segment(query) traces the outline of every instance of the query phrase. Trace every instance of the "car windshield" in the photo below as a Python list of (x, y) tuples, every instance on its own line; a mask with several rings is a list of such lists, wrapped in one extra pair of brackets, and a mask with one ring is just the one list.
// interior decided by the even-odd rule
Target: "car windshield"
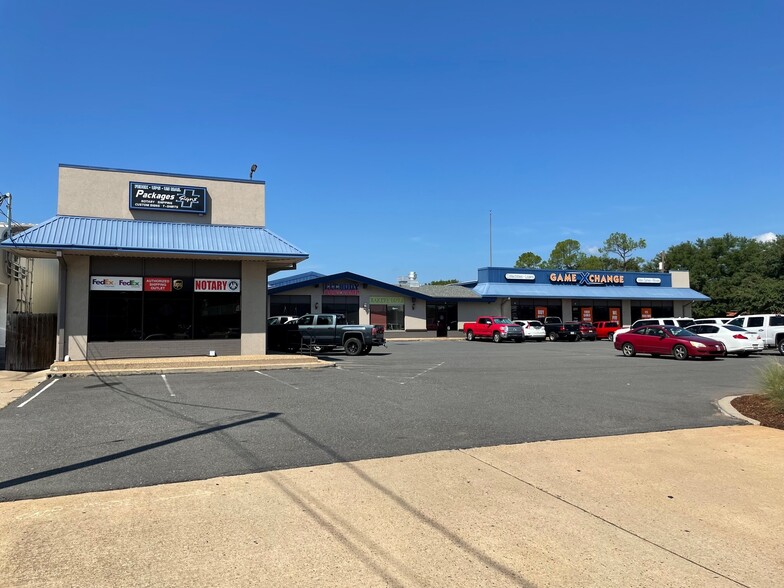
[(501, 318), (494, 318), (494, 323), (499, 324), (513, 324), (511, 320), (511, 319), (503, 317)]
[(747, 330), (740, 327), (733, 325), (723, 325), (724, 329), (736, 332), (744, 332)]
[(533, 327), (541, 327), (543, 326), (541, 322), (537, 321), (528, 321), (528, 326)]

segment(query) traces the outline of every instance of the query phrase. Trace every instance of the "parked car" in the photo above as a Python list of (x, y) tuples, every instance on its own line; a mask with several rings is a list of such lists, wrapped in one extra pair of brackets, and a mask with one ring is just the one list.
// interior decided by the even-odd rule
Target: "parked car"
[(690, 357), (703, 357), (707, 359), (712, 359), (726, 355), (726, 349), (723, 343), (697, 335), (686, 329), (678, 326), (646, 325), (616, 336), (614, 342), (614, 347), (622, 352), (624, 356), (631, 357), (639, 353), (647, 353), (655, 357), (662, 355), (671, 355), (678, 360), (684, 360)]
[(546, 331), (544, 326), (539, 320), (514, 320), (513, 322), (521, 326), (523, 330), (523, 335), (526, 340), (532, 340), (540, 342), (544, 341), (546, 338)]
[(551, 341), (565, 340), (570, 341), (577, 341), (581, 339), (579, 323), (575, 321), (571, 321), (569, 322), (556, 324), (554, 323), (544, 325), (547, 330), (547, 338)]
[(760, 314), (756, 315), (742, 315), (732, 320), (728, 324), (737, 326), (753, 332), (757, 332), (763, 339), (767, 347), (776, 347), (780, 354), (784, 355), (784, 316), (777, 314)]
[(468, 341), (483, 338), (492, 339), (493, 342), (498, 343), (507, 340), (511, 340), (515, 342), (522, 342), (524, 337), (521, 326), (516, 324), (506, 317), (490, 316), (480, 316), (473, 322), (464, 323), (463, 330)]
[(616, 331), (622, 327), (617, 321), (598, 321), (593, 323), (596, 333), (597, 339), (607, 339), (611, 341), (613, 340)]
[(290, 351), (329, 352), (341, 346), (348, 356), (368, 355), (374, 346), (386, 345), (384, 325), (349, 325), (344, 314), (305, 314), (296, 320), (271, 327), (268, 332), (268, 344), (270, 348)]
[(597, 338), (597, 334), (595, 328), (593, 324), (589, 322), (578, 322), (578, 327), (580, 334), (578, 340), (588, 340), (595, 341)]
[(625, 333), (642, 326), (654, 325), (673, 326), (687, 327), (694, 323), (694, 319), (687, 317), (667, 317), (663, 318), (659, 318), (639, 319), (633, 323), (630, 327), (626, 326), (619, 329), (615, 332), (614, 338), (623, 333)]
[(267, 319), (267, 325), (281, 325), (286, 324), (293, 321), (296, 321), (298, 317), (286, 315), (279, 316), (272, 316)]
[(708, 324), (721, 325), (729, 323), (732, 319), (732, 317), (715, 317), (713, 318), (708, 318), (694, 319), (694, 324)]
[(741, 357), (746, 357), (752, 353), (758, 353), (763, 351), (765, 347), (764, 341), (758, 333), (752, 332), (733, 325), (701, 324), (695, 324), (688, 327), (688, 330), (700, 336), (720, 341), (725, 345), (728, 354), (735, 354)]

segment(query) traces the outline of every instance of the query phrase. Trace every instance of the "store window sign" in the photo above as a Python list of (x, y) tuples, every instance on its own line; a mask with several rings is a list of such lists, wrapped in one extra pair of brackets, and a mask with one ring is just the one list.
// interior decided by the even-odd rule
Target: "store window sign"
[(91, 276), (90, 283), (90, 290), (97, 291), (142, 291), (142, 286), (143, 282), (142, 277), (108, 276)]
[(652, 318), (652, 309), (648, 307), (642, 307), (641, 310), (641, 318), (644, 319), (648, 319)]
[(325, 284), (323, 288), (323, 296), (359, 296), (359, 288), (357, 284), (349, 283), (332, 283), (330, 284)]
[(369, 304), (376, 305), (392, 305), (405, 304), (405, 300), (403, 297), (383, 296), (370, 296), (369, 299)]
[(144, 292), (172, 292), (172, 278), (168, 277), (144, 277)]
[(549, 275), (550, 282), (560, 284), (572, 284), (582, 286), (624, 285), (624, 276), (621, 274), (602, 274), (585, 271), (582, 272), (554, 272)]
[(194, 292), (218, 292), (239, 293), (241, 290), (241, 282), (237, 279), (225, 279), (203, 278), (194, 279)]
[(534, 274), (520, 273), (505, 273), (505, 279), (509, 281), (535, 281), (536, 277)]
[(207, 187), (182, 186), (178, 185), (166, 185), (147, 183), (129, 182), (129, 210), (150, 210), (170, 212), (180, 212), (200, 214), (207, 214)]

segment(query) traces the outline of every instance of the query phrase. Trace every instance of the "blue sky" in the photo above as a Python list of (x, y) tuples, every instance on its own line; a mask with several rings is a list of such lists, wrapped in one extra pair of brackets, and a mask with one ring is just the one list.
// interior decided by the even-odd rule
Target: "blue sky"
[(576, 238), (587, 253), (595, 250), (615, 230), (647, 239), (646, 260), (675, 243), (730, 233), (751, 237), (771, 232), (782, 235), (784, 172), (784, 5), (779, 1), (465, 2), (461, 1), (331, 2), (74, 2), (66, 3), (32, 1), (0, 3), (3, 45), (0, 63), (0, 191), (13, 193), (14, 220), (39, 223), (55, 214), (58, 163), (245, 178), (252, 162), (260, 166), (254, 177), (267, 182), (267, 227), (311, 255), (299, 270), (331, 273), (349, 270), (388, 282), (415, 270), (421, 281), (475, 278), (477, 268), (490, 264), (489, 213), (493, 214), (493, 265), (512, 266), (521, 252), (530, 250), (546, 258), (558, 240)]

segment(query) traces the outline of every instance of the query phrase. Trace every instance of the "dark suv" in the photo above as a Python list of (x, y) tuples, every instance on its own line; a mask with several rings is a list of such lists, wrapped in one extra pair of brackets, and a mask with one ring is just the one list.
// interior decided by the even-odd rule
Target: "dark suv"
[(580, 335), (578, 339), (582, 339), (594, 341), (597, 339), (597, 333), (595, 328), (593, 324), (589, 322), (579, 322), (578, 325)]

